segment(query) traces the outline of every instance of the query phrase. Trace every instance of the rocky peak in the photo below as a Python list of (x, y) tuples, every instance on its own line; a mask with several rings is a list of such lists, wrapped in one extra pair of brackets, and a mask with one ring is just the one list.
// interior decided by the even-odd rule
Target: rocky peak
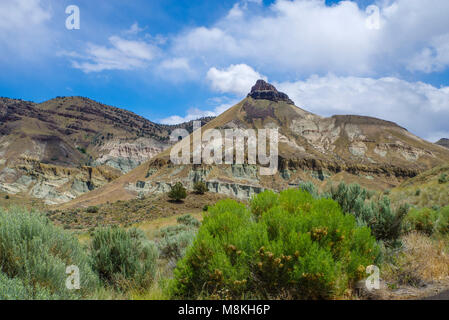
[(263, 99), (277, 102), (283, 101), (289, 104), (294, 104), (294, 102), (289, 98), (287, 94), (280, 92), (272, 85), (263, 80), (257, 80), (256, 84), (252, 87), (251, 92), (247, 96), (257, 100)]
[(443, 146), (447, 148), (449, 148), (449, 139), (445, 138), (440, 139), (437, 143), (436, 141), (436, 144)]

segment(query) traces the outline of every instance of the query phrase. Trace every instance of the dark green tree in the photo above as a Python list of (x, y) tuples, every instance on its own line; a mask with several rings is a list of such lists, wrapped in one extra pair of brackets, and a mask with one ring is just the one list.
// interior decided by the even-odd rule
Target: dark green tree
[(187, 192), (181, 182), (177, 182), (173, 187), (172, 185), (170, 192), (168, 193), (168, 197), (173, 200), (178, 202), (181, 201), (187, 197)]

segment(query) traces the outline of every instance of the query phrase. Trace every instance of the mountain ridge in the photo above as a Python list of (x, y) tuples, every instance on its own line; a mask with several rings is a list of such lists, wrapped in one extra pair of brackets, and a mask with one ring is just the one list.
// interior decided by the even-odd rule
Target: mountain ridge
[[(17, 99), (0, 98), (0, 190), (14, 193), (21, 192), (48, 197), (52, 194), (51, 198), (71, 199), (79, 194), (79, 190), (90, 190), (91, 186), (97, 187), (110, 181), (109, 177), (101, 176), (106, 171), (118, 171), (112, 176), (116, 177), (131, 170), (171, 145), (169, 137), (171, 131), (178, 128), (190, 129), (192, 122), (175, 125), (165, 125), (152, 122), (130, 111), (106, 105), (84, 97), (75, 96), (73, 97), (58, 97), (39, 103)], [(67, 184), (67, 177), (63, 175), (58, 183), (52, 176), (48, 180), (39, 172), (29, 172), (21, 164), (30, 160), (54, 167), (55, 172), (64, 172), (60, 168), (82, 169), (84, 167), (96, 167), (105, 166), (111, 168), (105, 171), (94, 170), (94, 177), (79, 175), (83, 179), (72, 182), (75, 186), (61, 186)], [(23, 181), (28, 181), (30, 185), (24, 188), (19, 187)], [(211, 118), (202, 118), (200, 122), (205, 123)], [(101, 183), (93, 183), (93, 179)]]
[(279, 165), (277, 174), (273, 176), (260, 176), (256, 166), (245, 163), (241, 165), (174, 165), (170, 160), (171, 148), (166, 149), (147, 162), (108, 185), (85, 195), (66, 205), (90, 205), (106, 201), (111, 190), (122, 200), (127, 200), (138, 195), (167, 192), (175, 182), (181, 182), (191, 190), (195, 181), (204, 180), (211, 191), (239, 198), (247, 198), (264, 189), (280, 190), (297, 185), (304, 181), (312, 181), (319, 185), (341, 181), (356, 182), (372, 189), (387, 189), (398, 185), (403, 181), (439, 164), (449, 161), (449, 151), (417, 137), (393, 122), (375, 118), (354, 115), (322, 117), (295, 106), (287, 96), (278, 92), (273, 86), (259, 80), (246, 98), (203, 126), (201, 130), (216, 129), (222, 132), (228, 128), (248, 129), (279, 128)]

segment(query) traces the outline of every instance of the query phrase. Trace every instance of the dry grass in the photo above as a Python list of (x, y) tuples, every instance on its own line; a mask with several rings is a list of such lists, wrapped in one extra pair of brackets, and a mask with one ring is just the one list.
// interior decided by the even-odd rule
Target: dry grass
[(135, 199), (124, 201), (117, 201), (113, 203), (108, 203), (98, 206), (96, 212), (87, 212), (90, 210), (83, 208), (52, 211), (49, 217), (55, 224), (71, 230), (85, 231), (92, 230), (98, 226), (113, 225), (118, 225), (126, 227), (133, 225), (158, 226), (157, 221), (153, 225), (153, 221), (166, 218), (172, 219), (184, 214), (190, 214), (201, 215), (204, 205), (214, 205), (218, 200), (226, 198), (226, 196), (210, 192), (208, 192), (203, 195), (198, 195), (194, 193), (189, 193), (186, 199), (182, 202), (176, 202), (170, 201), (167, 194), (151, 195), (143, 199)]
[(428, 283), (449, 278), (449, 253), (447, 240), (441, 239), (433, 239), (417, 232), (413, 232), (403, 237), (404, 250), (397, 255), (393, 264), (387, 264), (384, 268), (383, 276), (387, 281), (401, 285), (406, 285), (419, 286), (425, 283)]
[[(178, 224), (177, 219), (186, 214), (179, 214), (169, 217), (159, 218), (154, 220), (136, 224), (132, 226), (144, 231), (148, 239), (153, 240), (158, 233), (160, 229), (171, 226), (174, 226)], [(200, 212), (188, 213), (193, 217), (202, 222), (203, 217), (203, 213), (201, 210)]]
[(449, 183), (439, 183), (438, 180), (442, 173), (449, 174), (449, 164), (445, 164), (424, 172), (416, 177), (407, 180), (396, 188), (392, 190), (390, 197), (393, 203), (402, 203), (406, 202), (419, 207), (431, 207), (435, 205), (442, 207), (448, 205), (449, 205)]
[(0, 208), (7, 208), (16, 206), (17, 207), (23, 207), (29, 209), (34, 209), (43, 211), (47, 210), (47, 207), (41, 199), (33, 198), (25, 194), (21, 193), (14, 195), (12, 194), (8, 194), (4, 192), (0, 192)]

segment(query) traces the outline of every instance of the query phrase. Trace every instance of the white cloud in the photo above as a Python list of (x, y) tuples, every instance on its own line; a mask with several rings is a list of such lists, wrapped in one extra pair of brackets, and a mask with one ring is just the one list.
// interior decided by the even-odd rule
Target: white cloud
[[(169, 67), (178, 64), (177, 72), (182, 73), (187, 70), (185, 62), (187, 60), (190, 71), (194, 70), (196, 74), (204, 73), (213, 68), (222, 68), (233, 64), (244, 63), (273, 77), (303, 78), (315, 74), (326, 74), (330, 72), (340, 75), (378, 77), (402, 72), (406, 70), (430, 72), (444, 70), (449, 66), (448, 41), (449, 20), (446, 15), (449, 10), (449, 0), (380, 0), (376, 2), (380, 9), (380, 30), (368, 28), (366, 22), (369, 15), (353, 1), (341, 1), (331, 6), (326, 5), (325, 0), (277, 0), (267, 8), (262, 6), (261, 0), (242, 0), (234, 5), (225, 16), (208, 27), (204, 26), (189, 28), (178, 34), (167, 38), (160, 36), (156, 39), (147, 34), (144, 43), (165, 48), (161, 68), (168, 67), (172, 70), (171, 78), (182, 78), (174, 76), (175, 68)], [(90, 44), (89, 50), (94, 51), (91, 55), (91, 61), (79, 62), (73, 65), (91, 71), (107, 70), (116, 68), (114, 63), (103, 65), (95, 61), (98, 48), (113, 50), (100, 45)], [(136, 21), (123, 35), (136, 35), (143, 30)], [(135, 60), (124, 65), (124, 69), (135, 68)]]
[(126, 34), (135, 35), (143, 31), (144, 29), (139, 27), (138, 23), (136, 21), (129, 29), (124, 32)]
[(187, 58), (174, 58), (172, 59), (168, 59), (161, 62), (161, 68), (171, 70), (181, 70), (190, 71), (190, 66)]
[(215, 90), (224, 93), (232, 93), (238, 95), (244, 95), (248, 93), (255, 82), (259, 79), (267, 79), (249, 66), (245, 64), (239, 64), (237, 65), (230, 65), (227, 69), (220, 70), (214, 67), (210, 68), (207, 74), (207, 78), (211, 83), (211, 87)]
[(87, 73), (92, 72), (97, 72), (105, 70), (127, 70), (146, 67), (149, 62), (155, 58), (158, 53), (159, 49), (155, 46), (144, 41), (138, 40), (129, 40), (116, 36), (112, 36), (108, 39), (112, 47), (101, 46), (89, 43), (87, 47), (85, 55), (75, 55), (80, 58), (73, 61), (73, 66)]
[(357, 77), (340, 77), (333, 75), (328, 75), (323, 77), (313, 76), (304, 81), (276, 83), (278, 89), (287, 93), (297, 106), (320, 115), (329, 116), (336, 114), (354, 114), (371, 116), (396, 122), (416, 134), (434, 142), (438, 137), (449, 136), (449, 129), (447, 125), (449, 117), (449, 87), (438, 88), (421, 82), (409, 82), (391, 77), (377, 79)]
[(0, 55), (0, 60), (12, 61), (11, 56), (29, 59), (32, 59), (42, 51), (47, 50), (55, 35), (53, 31), (47, 25), (52, 17), (49, 7), (44, 5), (44, 1), (38, 0), (10, 0), (6, 1), (0, 1), (0, 51), (2, 51), (2, 55)]
[(13, 31), (19, 29), (23, 30), (25, 29), (30, 30), (34, 27), (38, 26), (49, 20), (51, 16), (47, 9), (43, 8), (41, 0), (9, 0), (0, 2), (0, 30), (6, 30)]
[(160, 123), (174, 125), (172, 124), (177, 124), (194, 120), (204, 117), (214, 117), (219, 115), (224, 112), (238, 102), (234, 100), (227, 103), (225, 103), (215, 107), (213, 110), (201, 110), (197, 108), (192, 108), (187, 111), (186, 115), (182, 116), (176, 115), (171, 116), (160, 120)]
[(430, 46), (423, 49), (420, 53), (416, 54), (413, 58), (411, 58), (408, 65), (408, 69), (412, 71), (421, 71), (427, 73), (431, 73), (437, 71), (443, 71), (449, 64), (449, 33), (444, 35), (433, 38), (430, 42)]
[[(210, 27), (199, 27), (188, 30), (174, 38), (171, 53), (180, 56), (184, 55), (191, 60), (197, 59), (198, 65), (208, 68), (215, 66), (226, 66), (238, 62), (245, 62), (269, 74), (305, 76), (315, 73), (325, 74), (331, 72), (341, 75), (373, 76), (384, 75), (394, 71), (405, 70), (416, 55), (426, 48), (434, 46), (449, 29), (449, 20), (446, 15), (449, 10), (449, 0), (391, 0), (377, 1), (380, 8), (380, 30), (369, 29), (366, 24), (368, 13), (351, 1), (343, 1), (328, 7), (323, 0), (278, 0), (267, 9), (248, 10), (245, 2), (236, 4), (227, 15)], [(447, 68), (445, 46), (437, 46), (433, 70)]]
[(201, 27), (193, 29), (181, 35), (174, 40), (173, 52), (182, 53), (191, 57), (202, 57), (206, 64), (213, 65), (229, 64), (237, 60), (244, 61), (250, 61), (253, 66), (263, 66), (265, 72), (285, 72), (298, 71), (302, 73), (326, 71), (333, 71), (348, 72), (348, 66), (354, 72), (364, 72), (368, 70), (373, 55), (376, 51), (375, 42), (376, 33), (366, 28), (365, 23), (366, 15), (352, 2), (344, 2), (332, 7), (326, 6), (324, 1), (287, 1), (281, 0), (274, 3), (267, 12), (259, 15), (255, 14), (241, 6), (234, 7), (228, 16), (209, 28)]

